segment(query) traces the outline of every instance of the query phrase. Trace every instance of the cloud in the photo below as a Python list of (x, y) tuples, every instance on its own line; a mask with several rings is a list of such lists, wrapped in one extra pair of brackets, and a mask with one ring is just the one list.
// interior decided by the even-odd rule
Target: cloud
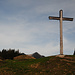
[[(74, 2), (74, 0), (65, 0), (67, 1), (59, 0), (55, 1), (57, 0), (43, 0), (39, 1), (41, 0), (36, 1), (32, 0), (8, 0), (6, 1), (0, 1), (1, 5), (0, 3), (0, 17), (1, 15), (0, 20), (0, 47), (1, 45), (0, 49), (3, 48), (9, 48), (9, 47), (13, 48), (20, 49), (21, 52), (29, 53), (33, 53), (33, 52), (37, 51), (42, 54), (46, 55), (59, 54), (59, 42), (60, 38), (59, 31), (59, 21), (53, 21), (48, 19), (48, 17), (49, 15), (54, 16), (59, 16), (59, 10), (62, 9), (64, 10), (64, 15), (65, 17), (68, 16), (70, 17), (71, 16), (75, 18), (74, 14), (75, 12), (75, 10), (73, 10), (75, 5)], [(74, 38), (72, 39), (70, 38), (75, 37), (74, 35), (75, 31), (74, 28), (75, 30), (75, 23), (74, 21), (72, 22), (63, 22), (64, 41), (64, 46), (65, 46), (64, 48), (66, 52), (66, 53), (70, 53), (70, 49), (71, 51), (72, 49), (73, 48), (75, 43), (74, 42)], [(67, 50), (68, 48), (69, 52)], [(71, 48), (70, 46), (71, 44)]]
[(68, 54), (72, 55), (74, 51), (75, 45), (74, 46), (75, 43), (71, 41), (64, 37), (63, 41), (64, 39), (64, 44), (63, 42), (64, 46), (63, 44), (64, 48), (63, 46), (64, 50), (64, 54), (70, 55)]
[(49, 43), (43, 46), (39, 45), (41, 46), (37, 45), (31, 45), (26, 47), (28, 48), (21, 48), (19, 49), (27, 54), (34, 53), (35, 52), (39, 52), (41, 54), (46, 56), (59, 54), (59, 45), (55, 46), (53, 44), (55, 43), (50, 42), (52, 43)]

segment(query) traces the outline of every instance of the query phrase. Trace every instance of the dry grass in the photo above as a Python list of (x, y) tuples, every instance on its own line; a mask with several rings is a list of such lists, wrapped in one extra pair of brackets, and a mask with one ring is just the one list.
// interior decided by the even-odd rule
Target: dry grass
[(21, 55), (13, 58), (15, 59), (13, 60), (19, 60), (30, 59), (36, 59), (34, 57), (26, 55)]

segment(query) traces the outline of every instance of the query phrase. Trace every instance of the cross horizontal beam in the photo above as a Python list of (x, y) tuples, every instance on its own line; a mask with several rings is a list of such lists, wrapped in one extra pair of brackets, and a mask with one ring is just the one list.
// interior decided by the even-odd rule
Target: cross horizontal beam
[(60, 17), (49, 16), (49, 19), (52, 20), (60, 20)]
[(73, 18), (69, 18), (63, 17), (63, 19), (62, 17), (63, 21), (73, 21)]
[[(49, 16), (49, 19), (52, 20), (60, 20), (60, 17)], [(73, 21), (73, 18), (70, 18), (62, 17), (62, 20), (65, 21)]]

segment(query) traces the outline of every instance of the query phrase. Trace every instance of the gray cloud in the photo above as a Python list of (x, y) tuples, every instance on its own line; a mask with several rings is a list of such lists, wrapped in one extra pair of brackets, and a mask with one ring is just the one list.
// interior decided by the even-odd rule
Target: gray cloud
[[(59, 52), (59, 21), (50, 21), (48, 18), (49, 15), (54, 16), (59, 16), (59, 10), (62, 9), (64, 10), (64, 16), (74, 17), (75, 18), (74, 12), (75, 13), (74, 7), (75, 5), (75, 1), (73, 0), (69, 1), (71, 0), (62, 1), (64, 0), (45, 0), (47, 1), (43, 0), (36, 1), (32, 0), (6, 0), (8, 1), (3, 1), (1, 2), (0, 0), (1, 5), (0, 6), (1, 9), (0, 14), (1, 18), (0, 16), (0, 49), (5, 48), (11, 48), (9, 47), (13, 48), (20, 49), (21, 52), (29, 53), (33, 53), (33, 52), (37, 51), (42, 54), (47, 55), (58, 54)], [(71, 22), (63, 22), (64, 27), (63, 32), (64, 30), (64, 49), (67, 50), (67, 49), (69, 50), (65, 52), (69, 54), (72, 52), (68, 52), (74, 48), (74, 44), (75, 44), (72, 39), (69, 41), (68, 36), (73, 37), (75, 37), (74, 35), (75, 31), (74, 28), (75, 30), (75, 21)], [(73, 35), (70, 35), (71, 34)], [(71, 48), (70, 46), (71, 45)], [(71, 43), (70, 42), (71, 41)]]

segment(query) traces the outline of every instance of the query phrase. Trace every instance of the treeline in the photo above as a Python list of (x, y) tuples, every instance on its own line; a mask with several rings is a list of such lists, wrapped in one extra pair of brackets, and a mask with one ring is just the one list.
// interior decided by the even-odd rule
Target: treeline
[(10, 50), (2, 49), (4, 50), (0, 51), (0, 58), (3, 59), (12, 59), (17, 56), (22, 55), (24, 55), (24, 53), (19, 53), (19, 50), (15, 51), (15, 49), (8, 49)]

